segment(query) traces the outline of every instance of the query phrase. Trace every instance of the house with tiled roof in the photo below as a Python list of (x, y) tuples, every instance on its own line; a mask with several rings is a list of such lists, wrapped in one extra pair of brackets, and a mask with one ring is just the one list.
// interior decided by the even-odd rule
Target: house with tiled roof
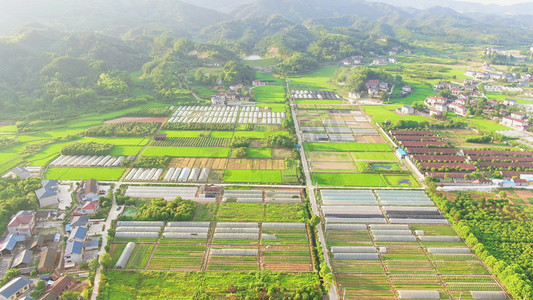
[(57, 206), (59, 202), (58, 193), (58, 180), (41, 180), (42, 188), (35, 191), (35, 193), (39, 201), (40, 207)]
[(40, 272), (45, 272), (52, 271), (54, 268), (57, 255), (57, 248), (53, 247), (48, 247), (42, 252), (41, 252), (39, 261), (37, 269)]
[(62, 294), (66, 291), (72, 286), (73, 286), (75, 282), (73, 278), (65, 275), (56, 280), (45, 293), (43, 297), (43, 299), (60, 299)]
[(83, 214), (91, 215), (93, 214), (98, 210), (99, 204), (98, 202), (94, 201), (85, 201), (80, 211)]
[(20, 211), (15, 214), (10, 220), (7, 227), (10, 234), (27, 236), (29, 237), (33, 235), (35, 230), (35, 211), (23, 210), (25, 211)]

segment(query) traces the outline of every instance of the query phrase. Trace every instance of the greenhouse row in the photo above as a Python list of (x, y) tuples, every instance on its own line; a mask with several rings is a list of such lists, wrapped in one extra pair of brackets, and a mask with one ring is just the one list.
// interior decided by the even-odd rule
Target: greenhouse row
[(163, 169), (153, 168), (149, 169), (139, 168), (133, 168), (127, 175), (124, 180), (127, 181), (157, 181), (161, 176), (164, 170)]
[(171, 181), (186, 182), (184, 181), (193, 182), (205, 182), (209, 179), (210, 169), (208, 168), (202, 168), (204, 169), (196, 168), (170, 168), (167, 172), (162, 181)]
[(93, 156), (89, 155), (83, 156), (79, 156), (61, 155), (49, 164), (52, 166), (83, 166), (90, 167), (88, 166), (97, 167), (119, 167), (122, 162), (125, 158), (125, 156)]
[(207, 197), (205, 193), (198, 193), (198, 187), (176, 187), (154, 186), (129, 186), (125, 194), (126, 196), (138, 198), (162, 198), (166, 200), (172, 200), (177, 197), (181, 197), (183, 199), (187, 199), (199, 202), (215, 202), (217, 198), (211, 197)]
[(263, 191), (261, 190), (227, 190), (227, 188), (224, 192), (224, 197), (222, 201), (226, 201), (229, 199), (234, 199), (238, 202), (243, 203), (262, 203), (263, 201)]

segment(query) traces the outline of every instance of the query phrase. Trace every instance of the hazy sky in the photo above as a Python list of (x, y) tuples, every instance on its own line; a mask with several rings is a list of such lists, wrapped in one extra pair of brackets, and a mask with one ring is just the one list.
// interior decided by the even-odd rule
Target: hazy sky
[(505, 5), (509, 5), (521, 3), (533, 2), (532, 0), (457, 0), (459, 1), (470, 2), (474, 2), (486, 4), (492, 3), (491, 4)]

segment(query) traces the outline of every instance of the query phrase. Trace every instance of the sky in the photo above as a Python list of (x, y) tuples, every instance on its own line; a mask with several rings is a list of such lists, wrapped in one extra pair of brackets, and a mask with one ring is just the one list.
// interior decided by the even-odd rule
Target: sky
[(487, 4), (491, 3), (489, 4), (507, 5), (511, 5), (520, 3), (524, 3), (533, 2), (532, 0), (459, 0), (457, 1), (469, 2), (473, 2)]

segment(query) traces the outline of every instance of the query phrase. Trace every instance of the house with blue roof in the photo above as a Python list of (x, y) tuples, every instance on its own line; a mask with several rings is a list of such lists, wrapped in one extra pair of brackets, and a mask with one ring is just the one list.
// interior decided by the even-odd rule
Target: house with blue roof
[(15, 248), (17, 244), (17, 243), (22, 242), (25, 240), (25, 236), (21, 235), (9, 234), (5, 239), (0, 242), (0, 252), (8, 252), (8, 253), (12, 252)]
[(12, 279), (6, 284), (0, 288), (0, 299), (16, 299), (29, 290), (31, 286), (32, 282), (30, 279), (25, 276), (21, 276)]
[(70, 224), (70, 228), (73, 229), (78, 226), (85, 227), (88, 225), (89, 221), (89, 216), (85, 215), (81, 215), (83, 216), (75, 216), (72, 220)]
[(66, 264), (79, 263), (82, 261), (83, 247), (83, 243), (80, 241), (71, 241), (73, 242), (68, 242), (66, 246), (64, 255), (65, 261)]
[(69, 242), (74, 241), (84, 241), (87, 233), (87, 228), (83, 227), (77, 227), (73, 230), (72, 230), (68, 239)]

